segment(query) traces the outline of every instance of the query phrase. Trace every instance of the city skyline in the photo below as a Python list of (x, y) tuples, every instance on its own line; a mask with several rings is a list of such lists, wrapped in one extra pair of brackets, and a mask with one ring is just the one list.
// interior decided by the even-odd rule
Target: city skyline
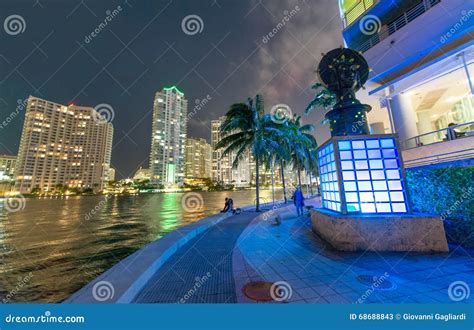
[[(274, 104), (283, 103), (290, 105), (294, 113), (302, 114), (305, 105), (312, 95), (310, 87), (314, 79), (313, 69), (323, 51), (342, 44), (337, 3), (326, 1), (314, 6), (298, 1), (284, 1), (262, 5), (255, 1), (214, 3), (210, 0), (198, 4), (161, 1), (145, 4), (136, 1), (115, 2), (86, 3), (87, 7), (77, 3), (54, 5), (46, 1), (40, 1), (43, 7), (20, 3), (5, 4), (5, 15), (20, 14), (24, 17), (27, 25), (24, 33), (14, 36), (2, 35), (5, 46), (0, 53), (0, 111), (4, 117), (14, 111), (18, 99), (24, 99), (31, 95), (65, 104), (73, 103), (93, 106), (103, 103), (110, 104), (116, 112), (113, 123), (116, 128), (113, 150), (112, 165), (117, 171), (117, 178), (129, 177), (141, 166), (146, 166), (150, 150), (151, 118), (154, 93), (165, 86), (177, 85), (190, 99), (189, 113), (198, 105), (198, 109), (188, 122), (189, 136), (210, 140), (210, 122), (224, 114), (232, 103), (243, 101), (260, 89), (265, 98), (268, 112)], [(23, 115), (21, 110), (16, 118), (0, 132), (0, 154), (17, 154)], [(203, 22), (203, 31), (192, 36), (183, 32), (181, 24), (184, 18), (194, 14), (200, 16)], [(322, 114), (316, 114), (304, 119), (318, 126), (316, 135), (321, 135), (320, 143), (328, 137), (327, 128), (319, 125)], [(281, 31), (269, 40), (264, 39), (292, 9), (296, 13)], [(111, 12), (111, 21), (93, 38), (91, 34), (107, 16), (106, 11)], [(325, 12), (334, 13), (328, 24)], [(302, 44), (306, 47), (298, 52), (289, 50), (300, 49)], [(206, 104), (199, 106), (201, 100), (209, 100)], [(114, 11), (119, 4), (123, 10)], [(319, 17), (326, 25), (318, 23)]]

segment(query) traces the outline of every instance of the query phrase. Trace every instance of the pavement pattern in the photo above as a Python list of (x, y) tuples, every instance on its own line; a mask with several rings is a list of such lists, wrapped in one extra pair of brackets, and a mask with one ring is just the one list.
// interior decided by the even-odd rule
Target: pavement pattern
[(232, 216), (217, 224), (191, 240), (177, 251), (158, 271), (135, 298), (134, 303), (237, 303), (232, 265), (232, 253), (238, 238), (247, 225), (259, 214), (251, 211), (245, 211), (240, 214)]
[[(243, 288), (249, 282), (259, 281), (278, 282), (280, 291), (273, 303), (474, 303), (474, 296), (469, 293), (474, 286), (474, 257), (461, 248), (452, 248), (449, 253), (379, 252), (341, 252), (334, 249), (312, 232), (310, 216), (297, 217), (294, 205), (279, 205), (284, 206), (267, 213), (244, 212), (226, 219), (197, 236), (178, 250), (158, 271), (135, 298), (134, 303), (257, 303), (244, 295)], [(319, 198), (306, 202), (317, 207), (321, 204)], [(278, 215), (282, 221), (279, 226), (275, 220)]]

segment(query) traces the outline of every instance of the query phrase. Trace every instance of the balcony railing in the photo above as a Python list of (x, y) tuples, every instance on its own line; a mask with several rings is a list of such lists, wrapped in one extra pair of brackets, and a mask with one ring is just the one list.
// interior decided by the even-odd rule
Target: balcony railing
[(410, 149), (423, 146), (441, 142), (454, 140), (463, 138), (471, 136), (474, 136), (474, 122), (470, 122), (458, 125), (457, 125), (423, 134), (414, 137), (406, 140), (401, 143), (402, 150)]
[(362, 44), (353, 46), (353, 48), (359, 51), (364, 52), (373, 47), (381, 41), (385, 39), (421, 15), (430, 9), (437, 4), (441, 2), (441, 0), (422, 0), (422, 1), (401, 15), (396, 19), (387, 25), (381, 27), (381, 31), (375, 34), (369, 39)]
[(345, 28), (351, 24), (359, 17), (371, 7), (375, 4), (376, 0), (360, 0), (359, 2), (355, 4), (355, 5), (345, 12), (343, 19), (344, 27)]

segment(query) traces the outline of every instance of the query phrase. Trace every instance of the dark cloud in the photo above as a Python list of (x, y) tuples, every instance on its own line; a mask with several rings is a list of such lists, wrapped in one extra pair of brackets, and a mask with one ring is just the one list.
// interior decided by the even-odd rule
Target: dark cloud
[[(17, 35), (10, 35), (0, 28), (0, 117), (5, 118), (14, 110), (18, 100), (33, 95), (64, 104), (71, 102), (88, 106), (104, 103), (110, 104), (115, 110), (114, 126), (115, 130), (112, 163), (120, 177), (131, 175), (136, 168), (147, 164), (151, 138), (151, 110), (155, 92), (164, 86), (177, 84), (185, 92), (191, 110), (198, 101), (209, 95), (212, 99), (189, 120), (188, 136), (210, 138), (210, 121), (222, 115), (233, 102), (242, 101), (260, 91), (265, 97), (267, 112), (275, 103), (286, 103), (297, 113), (301, 113), (312, 95), (308, 87), (316, 80), (314, 71), (322, 53), (341, 44), (341, 24), (336, 0), (268, 0), (264, 1), (202, 0), (117, 1), (43, 0), (3, 0), (0, 4), (0, 24), (11, 15), (22, 15), (26, 24), (25, 32)], [(23, 112), (8, 125), (0, 130), (0, 153), (16, 153), (22, 128)], [(189, 35), (182, 31), (182, 19), (189, 15), (199, 15), (204, 25), (201, 33)], [(318, 140), (322, 142), (328, 135), (327, 128), (319, 126), (320, 113), (305, 118), (306, 122), (316, 123)], [(276, 27), (297, 5), (299, 9), (267, 43), (262, 39)], [(101, 25), (118, 5), (122, 8), (106, 25)], [(95, 38), (90, 35), (98, 29)]]

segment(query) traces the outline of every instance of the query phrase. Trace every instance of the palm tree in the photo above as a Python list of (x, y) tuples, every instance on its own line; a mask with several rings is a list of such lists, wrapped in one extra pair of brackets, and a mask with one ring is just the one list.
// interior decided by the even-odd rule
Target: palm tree
[(224, 148), (223, 157), (231, 153), (235, 153), (235, 158), (233, 162), (233, 167), (236, 168), (241, 160), (245, 157), (246, 151), (250, 150), (254, 157), (256, 165), (256, 211), (260, 212), (259, 187), (259, 174), (261, 161), (267, 150), (274, 142), (270, 137), (267, 120), (262, 120), (264, 112), (263, 107), (263, 100), (261, 96), (257, 95), (255, 101), (249, 98), (247, 103), (239, 103), (233, 104), (225, 115), (225, 119), (221, 126), (220, 130), (223, 136), (216, 146), (217, 149)]
[(289, 144), (291, 152), (291, 161), (295, 170), (297, 170), (298, 178), (299, 185), (301, 186), (301, 170), (307, 169), (304, 165), (308, 163), (309, 154), (309, 150), (316, 147), (317, 143), (315, 138), (311, 133), (314, 129), (314, 125), (311, 124), (301, 125), (301, 116), (294, 116), (293, 120), (288, 121)]
[(288, 140), (286, 128), (282, 123), (273, 119), (272, 115), (266, 113), (262, 118), (264, 128), (266, 136), (266, 152), (263, 156), (263, 161), (266, 169), (272, 169), (272, 188), (274, 191), (274, 172), (275, 166), (281, 166), (284, 199), (286, 204), (287, 200), (284, 173), (284, 162), (290, 159), (290, 155), (289, 148), (285, 147), (288, 145)]

